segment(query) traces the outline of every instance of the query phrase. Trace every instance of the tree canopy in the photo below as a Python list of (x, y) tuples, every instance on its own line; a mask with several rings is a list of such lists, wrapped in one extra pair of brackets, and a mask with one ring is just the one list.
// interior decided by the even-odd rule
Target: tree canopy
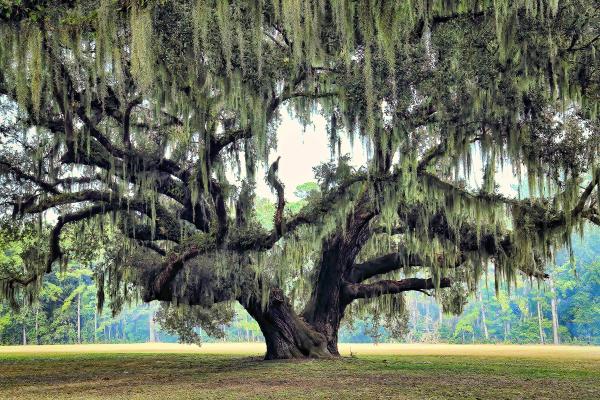
[[(336, 355), (338, 326), (344, 315), (378, 309), (398, 315), (403, 308), (402, 292), (433, 290), (448, 310), (459, 311), (491, 261), (495, 267), (495, 283), (512, 282), (519, 273), (543, 279), (545, 265), (586, 221), (600, 225), (599, 102), (600, 65), (594, 51), (600, 40), (600, 4), (597, 0), (441, 1), (262, 0), (258, 1), (203, 0), (187, 1), (146, 0), (56, 1), (5, 1), (0, 7), (0, 56), (2, 209), (19, 223), (37, 217), (40, 236), (47, 235), (49, 244), (42, 261), (0, 282), (2, 296), (9, 299), (39, 290), (43, 274), (67, 262), (61, 235), (67, 226), (79, 226), (79, 235), (107, 229), (114, 237), (97, 285), (115, 298), (140, 297), (208, 308), (220, 302), (238, 300), (258, 322), (266, 339), (269, 358)], [(320, 190), (309, 190), (301, 210), (286, 209), (286, 189), (278, 174), (279, 159), (268, 158), (277, 147), (277, 128), (283, 111), (308, 124), (316, 113), (326, 117), (332, 162), (314, 167)], [(256, 179), (265, 179), (276, 197), (272, 227), (263, 227), (255, 216)], [(505, 168), (527, 183), (527, 195), (513, 196), (499, 191), (494, 174)], [(342, 139), (362, 142), (371, 155), (366, 166), (352, 167), (351, 155), (339, 154)], [(84, 241), (80, 247), (100, 248)]]

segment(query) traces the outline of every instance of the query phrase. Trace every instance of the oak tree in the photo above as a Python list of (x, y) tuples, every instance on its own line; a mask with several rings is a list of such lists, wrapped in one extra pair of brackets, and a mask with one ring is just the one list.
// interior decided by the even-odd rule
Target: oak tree
[[(9, 298), (39, 289), (43, 275), (66, 263), (60, 235), (70, 225), (115, 231), (106, 269), (98, 274), (98, 286), (112, 297), (158, 300), (205, 308), (237, 300), (259, 324), (267, 344), (266, 358), (326, 357), (337, 356), (337, 331), (344, 316), (375, 312), (401, 316), (403, 291), (420, 291), (437, 297), (449, 311), (459, 311), (489, 263), (494, 263), (495, 282), (513, 282), (520, 273), (542, 280), (546, 263), (588, 221), (600, 225), (599, 123), (600, 65), (594, 52), (600, 41), (600, 3), (596, 0), (363, 0), (93, 0), (4, 1), (0, 7), (0, 55), (2, 211), (20, 221), (39, 216), (41, 224), (53, 222), (45, 261), (0, 282), (2, 296)], [(327, 118), (332, 162), (314, 167), (320, 190), (311, 192), (304, 207), (295, 213), (286, 209), (286, 189), (278, 174), (279, 161), (268, 158), (277, 145), (277, 127), (285, 111), (307, 124), (318, 113)], [(255, 189), (258, 179), (265, 179), (276, 197), (272, 229), (266, 229), (255, 219)], [(339, 149), (342, 140), (360, 141), (370, 152), (369, 162), (357, 169)], [(498, 171), (512, 171), (527, 189), (527, 195), (512, 196), (499, 190), (495, 177)]]

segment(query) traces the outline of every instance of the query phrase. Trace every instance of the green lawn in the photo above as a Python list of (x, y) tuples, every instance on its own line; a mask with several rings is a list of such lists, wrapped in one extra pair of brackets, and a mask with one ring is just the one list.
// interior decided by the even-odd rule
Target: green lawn
[(437, 347), (435, 351), (415, 351), (415, 347), (406, 350), (390, 351), (394, 355), (384, 355), (360, 350), (358, 356), (326, 361), (264, 362), (257, 356), (242, 354), (211, 354), (200, 352), (157, 352), (145, 353), (134, 351), (111, 353), (84, 351), (53, 353), (46, 351), (4, 351), (0, 346), (0, 398), (44, 399), (77, 398), (227, 399), (247, 398), (356, 399), (392, 398), (397, 399), (520, 399), (524, 398), (547, 399), (600, 399), (600, 361), (596, 347), (573, 355), (563, 349), (561, 354), (526, 350), (515, 352), (512, 348), (490, 347), (488, 356), (484, 347), (472, 352), (465, 345), (465, 355), (460, 355), (462, 346)]

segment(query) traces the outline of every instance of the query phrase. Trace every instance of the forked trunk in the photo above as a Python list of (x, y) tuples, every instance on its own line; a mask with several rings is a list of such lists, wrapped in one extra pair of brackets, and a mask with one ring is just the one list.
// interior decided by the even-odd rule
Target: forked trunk
[(302, 315), (307, 322), (317, 331), (326, 337), (328, 353), (339, 357), (338, 344), (338, 333), (345, 310), (350, 302), (342, 296), (342, 286), (344, 282), (344, 274), (351, 268), (362, 245), (366, 240), (367, 224), (370, 214), (364, 215), (357, 211), (350, 223), (345, 235), (336, 235), (323, 243), (323, 253), (317, 271), (314, 288), (309, 301)]
[(265, 360), (281, 359), (314, 358), (329, 358), (333, 356), (327, 347), (327, 341), (325, 336), (314, 329), (295, 313), (280, 289), (271, 289), (268, 305), (264, 308), (259, 300), (252, 298), (246, 301), (240, 301), (250, 314), (258, 323), (265, 338), (267, 349)]
[(342, 303), (341, 292), (341, 282), (340, 277), (342, 273), (337, 258), (330, 262), (325, 257), (329, 254), (325, 251), (324, 260), (320, 269), (320, 273), (310, 300), (302, 315), (305, 321), (307, 321), (313, 328), (324, 336), (327, 343), (328, 352), (333, 355), (339, 356), (338, 347), (338, 332), (346, 304)]

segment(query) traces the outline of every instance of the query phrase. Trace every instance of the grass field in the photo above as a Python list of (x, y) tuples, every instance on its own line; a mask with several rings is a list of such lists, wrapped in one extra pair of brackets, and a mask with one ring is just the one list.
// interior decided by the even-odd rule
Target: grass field
[(0, 347), (0, 399), (94, 399), (99, 398), (122, 399), (252, 399), (298, 398), (306, 399), (600, 399), (600, 347), (479, 345), (342, 345), (341, 350), (345, 357), (337, 360), (323, 360), (268, 362), (260, 360), (265, 347), (257, 344), (206, 344), (201, 347), (169, 344), (139, 344), (129, 345), (30, 346)]

